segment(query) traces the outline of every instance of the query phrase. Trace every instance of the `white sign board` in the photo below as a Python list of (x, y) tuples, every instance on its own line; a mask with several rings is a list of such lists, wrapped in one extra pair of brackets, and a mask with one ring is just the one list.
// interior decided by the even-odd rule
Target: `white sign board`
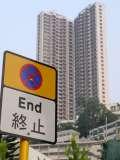
[(55, 102), (42, 98), (32, 95), (28, 94), (15, 90), (8, 88), (4, 88), (3, 95), (2, 110), (1, 127), (2, 131), (8, 132), (22, 136), (23, 135), (27, 137), (31, 137), (39, 140), (40, 136), (42, 140), (45, 140), (53, 142), (55, 138), (54, 135), (53, 129), (55, 125)]

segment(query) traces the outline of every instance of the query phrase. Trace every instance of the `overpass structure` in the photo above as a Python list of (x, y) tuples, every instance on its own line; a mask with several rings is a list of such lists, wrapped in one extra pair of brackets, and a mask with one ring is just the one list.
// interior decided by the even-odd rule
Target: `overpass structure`
[(115, 121), (110, 123), (106, 123), (105, 125), (95, 128), (91, 130), (90, 130), (89, 134), (89, 138), (92, 140), (97, 140), (102, 142), (107, 141), (113, 139), (120, 139), (120, 119), (119, 119)]

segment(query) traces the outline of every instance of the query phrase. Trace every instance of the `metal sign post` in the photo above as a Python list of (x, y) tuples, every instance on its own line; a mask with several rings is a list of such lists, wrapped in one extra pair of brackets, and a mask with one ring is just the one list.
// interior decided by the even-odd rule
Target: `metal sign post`
[(28, 139), (22, 138), (20, 140), (20, 156), (19, 160), (28, 160), (29, 147), (29, 143)]

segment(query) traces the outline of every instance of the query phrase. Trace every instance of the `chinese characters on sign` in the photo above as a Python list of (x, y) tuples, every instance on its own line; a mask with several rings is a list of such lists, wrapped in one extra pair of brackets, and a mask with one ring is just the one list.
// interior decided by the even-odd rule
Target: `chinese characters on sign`
[(32, 132), (45, 135), (45, 133), (40, 131), (40, 128), (44, 127), (43, 128), (45, 127), (42, 125), (41, 126), (40, 119), (38, 119), (38, 123), (37, 127), (35, 121), (33, 125), (33, 130), (30, 131)]
[[(12, 123), (12, 127), (15, 129), (23, 130), (23, 129), (27, 130), (26, 118), (27, 117), (22, 114), (20, 115), (16, 113), (11, 114), (13, 115)], [(33, 124), (33, 129), (30, 131), (38, 134), (42, 134), (45, 135), (45, 133), (40, 131), (42, 127), (43, 129), (44, 127), (45, 126), (41, 125), (40, 120), (39, 118), (37, 124), (35, 121)]]
[(26, 129), (27, 124), (26, 123), (26, 116), (25, 116), (22, 114), (20, 115), (16, 113), (11, 114), (13, 115), (12, 123), (12, 127), (15, 129), (19, 128), (21, 130), (22, 129)]

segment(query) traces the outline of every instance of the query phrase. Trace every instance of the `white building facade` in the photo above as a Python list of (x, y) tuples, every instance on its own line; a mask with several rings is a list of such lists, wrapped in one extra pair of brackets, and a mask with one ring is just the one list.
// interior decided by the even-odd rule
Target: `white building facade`
[(42, 12), (38, 15), (37, 46), (37, 60), (53, 66), (58, 70), (58, 120), (71, 120), (75, 119), (76, 115), (79, 115), (80, 110), (77, 106), (80, 97), (86, 97), (84, 98), (94, 97), (98, 98), (101, 103), (108, 105), (108, 91), (107, 68), (107, 60), (106, 29), (105, 6), (98, 2), (90, 5), (79, 13), (79, 15), (75, 18), (74, 23), (65, 17), (54, 12)]
[[(107, 68), (107, 64), (106, 59), (107, 61), (106, 52), (106, 39), (105, 22), (106, 24), (105, 15), (105, 6), (100, 3), (95, 3), (92, 5), (90, 5), (79, 13), (79, 14), (75, 19), (74, 23), (75, 35), (75, 87), (76, 107), (80, 97), (84, 97), (88, 98), (90, 97), (94, 97), (98, 98), (100, 102), (106, 105), (108, 104), (108, 95)], [(76, 113), (79, 114), (79, 108), (76, 108)]]
[(75, 115), (74, 114), (74, 105), (75, 105), (74, 101), (75, 97), (74, 91), (75, 87), (74, 88), (75, 83), (73, 82), (75, 82), (74, 77), (75, 79), (74, 72), (74, 56), (75, 58), (74, 51), (74, 31), (73, 22), (65, 18), (65, 17), (54, 12), (42, 12), (38, 15), (38, 19), (37, 42), (37, 60), (41, 62), (43, 62), (56, 68), (58, 72), (58, 120), (70, 120), (74, 119)]

